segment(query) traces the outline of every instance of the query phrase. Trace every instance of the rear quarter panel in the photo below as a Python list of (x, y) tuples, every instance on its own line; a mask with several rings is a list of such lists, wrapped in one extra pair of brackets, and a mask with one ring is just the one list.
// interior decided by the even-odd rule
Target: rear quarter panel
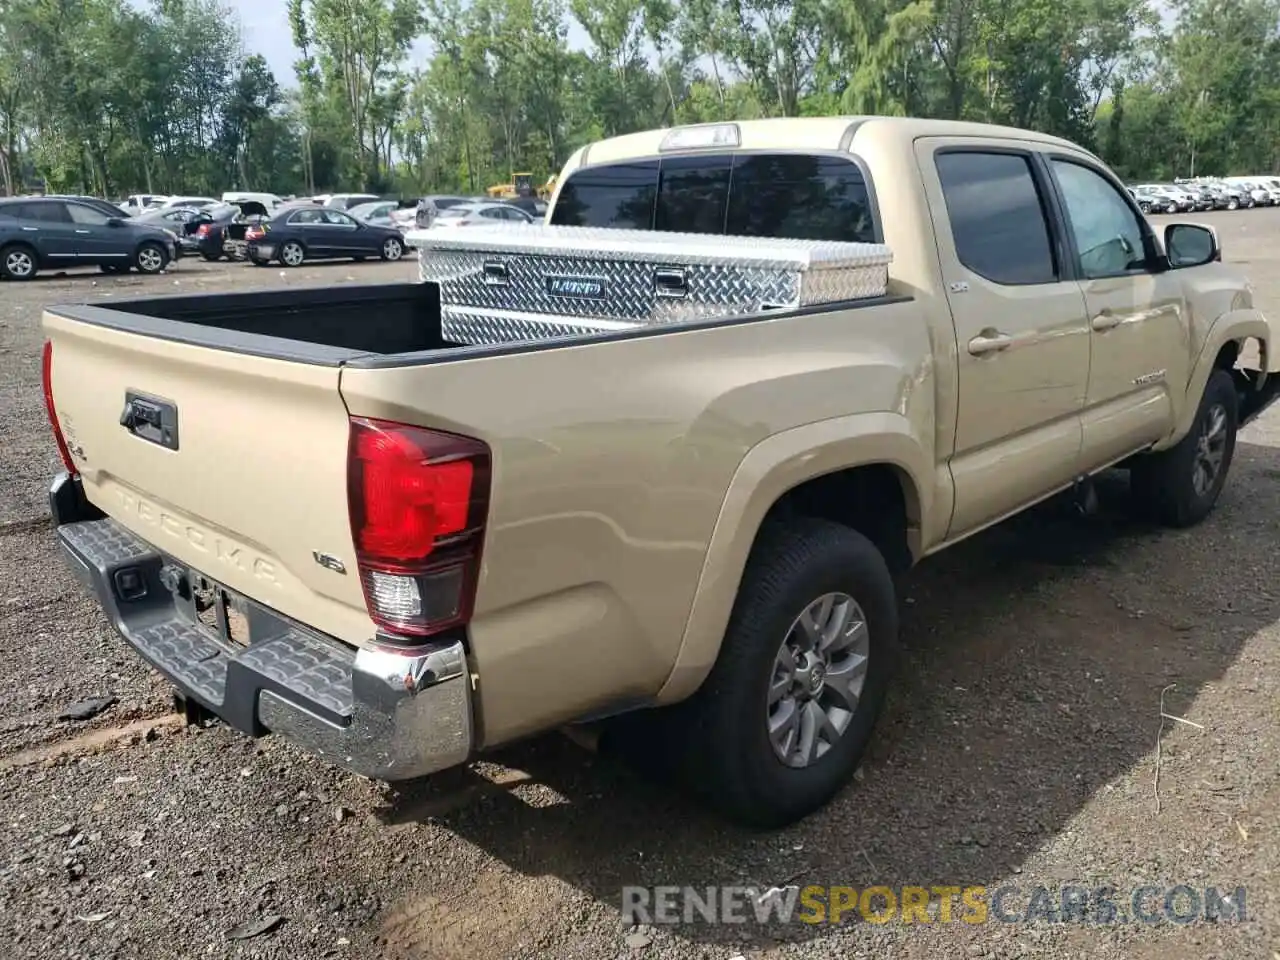
[(351, 414), (392, 419), (479, 437), (494, 451), (493, 489), (481, 577), (470, 631), (484, 743), (491, 745), (602, 710), (652, 698), (671, 675), (712, 536), (733, 477), (749, 452), (769, 437), (803, 425), (868, 411), (892, 411), (910, 423), (921, 445), (931, 449), (934, 425), (929, 338), (914, 303), (900, 303), (484, 358), (395, 368), (344, 368), (340, 389)]

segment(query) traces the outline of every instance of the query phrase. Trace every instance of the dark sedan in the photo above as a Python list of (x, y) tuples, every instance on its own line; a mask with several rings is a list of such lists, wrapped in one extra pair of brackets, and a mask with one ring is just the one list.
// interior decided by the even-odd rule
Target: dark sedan
[(164, 228), (135, 223), (129, 219), (110, 216), (95, 207), (76, 200), (48, 198), (19, 198), (0, 201), (0, 277), (12, 280), (30, 280), (42, 269), (63, 269), (76, 266), (99, 266), (104, 272), (119, 273), (134, 268), (143, 273), (158, 274), (178, 256), (175, 232)]
[(287, 267), (297, 267), (307, 260), (341, 258), (363, 259), (376, 256), (389, 261), (399, 260), (404, 254), (404, 240), (400, 230), (361, 222), (342, 211), (331, 208), (306, 207), (287, 211), (267, 222), (252, 226), (245, 232), (248, 258), (257, 265), (264, 266), (275, 260)]

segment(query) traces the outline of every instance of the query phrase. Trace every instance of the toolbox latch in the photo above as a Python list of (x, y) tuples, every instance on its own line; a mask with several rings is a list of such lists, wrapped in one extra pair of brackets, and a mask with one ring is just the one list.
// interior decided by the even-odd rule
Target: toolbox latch
[(506, 263), (494, 260), (486, 260), (483, 265), (483, 272), (484, 282), (488, 285), (495, 285), (500, 286), (509, 284), (509, 270)]
[(674, 267), (661, 267), (654, 270), (654, 292), (657, 297), (663, 298), (684, 299), (688, 294), (687, 277), (685, 269)]

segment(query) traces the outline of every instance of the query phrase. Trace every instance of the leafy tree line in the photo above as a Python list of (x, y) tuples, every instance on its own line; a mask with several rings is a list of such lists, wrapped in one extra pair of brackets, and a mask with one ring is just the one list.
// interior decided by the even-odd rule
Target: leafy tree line
[[(41, 179), (52, 189), (108, 193), (254, 189), (288, 193), (340, 188), (411, 192), (432, 189), (479, 191), (519, 170), (547, 176), (579, 145), (603, 136), (669, 124), (722, 119), (848, 113), (933, 116), (1006, 123), (1060, 134), (1097, 150), (1124, 174), (1138, 179), (1280, 170), (1280, 0), (1175, 0), (1161, 12), (1152, 0), (288, 0), (288, 18), (297, 55), (293, 77), (277, 79), (262, 58), (247, 51), (233, 15), (216, 0), (6, 0), (0, 23), (0, 191), (13, 192)], [(412, 63), (411, 48), (424, 37), (432, 54), (424, 66)], [(569, 48), (570, 22), (590, 40), (586, 51)]]

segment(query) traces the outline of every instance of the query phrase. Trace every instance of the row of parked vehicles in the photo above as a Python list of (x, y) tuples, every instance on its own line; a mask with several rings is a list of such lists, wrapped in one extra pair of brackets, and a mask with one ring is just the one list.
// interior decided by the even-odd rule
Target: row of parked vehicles
[(404, 235), (415, 227), (455, 228), (478, 224), (533, 222), (546, 207), (540, 200), (520, 198), (512, 200), (451, 196), (388, 199), (366, 194), (337, 194), (289, 200), (265, 193), (226, 193), (222, 197), (133, 195), (118, 203), (88, 196), (37, 196), (0, 199), (0, 279), (30, 280), (43, 270), (96, 266), (106, 273), (126, 272), (159, 273), (184, 255), (209, 261), (246, 260), (262, 267), (275, 262), (293, 268), (309, 260), (336, 258), (398, 260), (411, 248)]
[(1150, 183), (1134, 185), (1127, 188), (1145, 214), (1183, 213), (1195, 211), (1248, 209), (1280, 205), (1280, 178), (1271, 176), (1181, 179), (1170, 183)]

